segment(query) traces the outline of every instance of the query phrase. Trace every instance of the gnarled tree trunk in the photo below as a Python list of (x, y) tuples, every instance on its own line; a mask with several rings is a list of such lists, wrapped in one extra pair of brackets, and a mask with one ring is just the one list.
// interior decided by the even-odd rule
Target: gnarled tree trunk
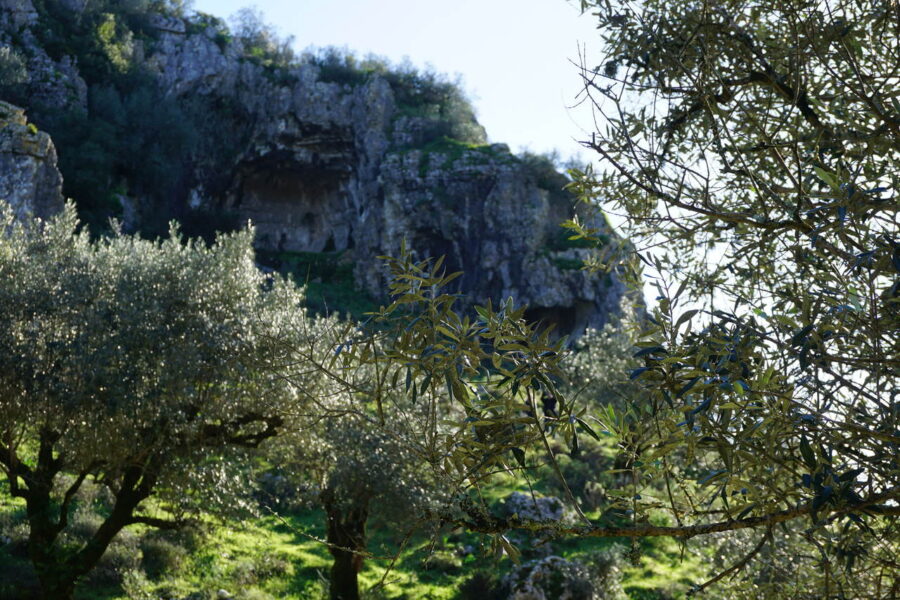
[(325, 490), (322, 494), (322, 502), (325, 509), (327, 521), (327, 540), (330, 552), (334, 559), (330, 574), (330, 600), (360, 600), (358, 574), (362, 568), (364, 560), (363, 555), (366, 545), (366, 534), (365, 529), (368, 516), (368, 501), (364, 500), (345, 506), (336, 501), (332, 490)]

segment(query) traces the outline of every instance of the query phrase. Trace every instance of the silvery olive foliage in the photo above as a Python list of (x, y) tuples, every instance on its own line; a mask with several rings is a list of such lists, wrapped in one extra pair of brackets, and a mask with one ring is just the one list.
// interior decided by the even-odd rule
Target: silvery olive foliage
[[(329, 366), (330, 372), (359, 373), (363, 367), (373, 374), (360, 398), (367, 398), (372, 420), (380, 424), (403, 422), (403, 436), (413, 454), (431, 470), (429, 476), (450, 499), (430, 515), (432, 519), (456, 523), (475, 531), (493, 534), (497, 550), (517, 553), (503, 535), (510, 525), (491, 517), (479, 489), (495, 475), (525, 467), (529, 452), (551, 453), (551, 437), (574, 446), (578, 436), (597, 435), (583, 418), (585, 407), (568, 402), (559, 383), (563, 380), (564, 340), (556, 340), (546, 331), (524, 321), (524, 309), (515, 307), (511, 301), (475, 307), (471, 315), (461, 313), (455, 306), (457, 298), (447, 287), (460, 273), (445, 273), (441, 260), (418, 260), (404, 247), (399, 258), (386, 258), (391, 284), (392, 301), (371, 316), (370, 326), (347, 331)], [(542, 405), (545, 398), (555, 401), (554, 410), (547, 412)]]
[(379, 555), (392, 554), (395, 561), (413, 534), (429, 534), (437, 525), (438, 515), (453, 493), (422, 451), (421, 442), (431, 409), (447, 414), (450, 404), (437, 407), (425, 402), (411, 402), (398, 382), (385, 382), (380, 363), (347, 362), (341, 347), (352, 335), (379, 354), (381, 342), (357, 325), (330, 320), (331, 327), (318, 340), (328, 348), (331, 360), (299, 358), (298, 365), (314, 363), (327, 378), (327, 390), (291, 416), (288, 433), (270, 445), (267, 455), (273, 470), (263, 475), (261, 490), (263, 502), (275, 509), (284, 508), (287, 500), (322, 509), (325, 528), (324, 542), (333, 559), (328, 580), (329, 596), (337, 600), (353, 600), (361, 597), (358, 576), (365, 561), (374, 554), (368, 546), (369, 529), (378, 527), (392, 531), (391, 542), (378, 549)]
[[(378, 516), (396, 524), (412, 526), (435, 507), (445, 495), (445, 489), (434, 480), (432, 470), (420, 452), (421, 419), (427, 411), (420, 405), (409, 404), (401, 390), (387, 388), (377, 389), (377, 371), (369, 365), (361, 365), (350, 372), (330, 373), (333, 377), (325, 380), (322, 391), (290, 416), (289, 431), (269, 445), (267, 453), (275, 471), (291, 481), (301, 504), (321, 504), (323, 493), (327, 493), (337, 508), (345, 508), (358, 504), (378, 503)], [(347, 333), (348, 324), (330, 319), (330, 326), (325, 337), (333, 340), (342, 333)], [(386, 408), (384, 421), (380, 419), (376, 407), (379, 402)], [(332, 354), (336, 344), (332, 342), (327, 345)]]
[[(872, 556), (864, 561), (869, 567), (849, 570), (822, 563), (820, 555), (809, 552), (809, 543), (804, 526), (778, 529), (762, 546), (760, 538), (755, 531), (737, 531), (720, 534), (707, 541), (712, 551), (711, 571), (728, 572), (727, 585), (709, 586), (701, 597), (717, 600), (783, 600), (825, 598), (880, 598), (896, 596), (896, 570), (892, 565), (896, 555), (896, 547), (889, 542), (880, 542), (865, 549)], [(737, 564), (741, 564), (748, 555), (753, 557), (738, 574), (731, 570)], [(827, 577), (823, 579), (827, 568)]]
[[(169, 528), (206, 502), (183, 501), (202, 491), (227, 496), (234, 471), (221, 466), (232, 449), (242, 453), (280, 432), (288, 414), (318, 392), (315, 373), (289, 381), (281, 375), (291, 348), (311, 347), (318, 336), (317, 325), (302, 309), (303, 293), (288, 282), (266, 278), (255, 266), (251, 230), (220, 236), (212, 246), (183, 239), (174, 228), (164, 241), (153, 242), (119, 233), (94, 241), (78, 225), (72, 204), (49, 222), (16, 222), (8, 209), (0, 211), (0, 428), (0, 466), (7, 478), (9, 492), (27, 504), (30, 530), (29, 551), (47, 597), (69, 598), (75, 580), (92, 568), (118, 531), (134, 523)], [(116, 499), (86, 543), (69, 547), (64, 536), (80, 487), (89, 479), (108, 488)]]
[(377, 549), (379, 555), (390, 554), (398, 557), (413, 533), (428, 534), (435, 525), (433, 515), (447, 500), (447, 491), (437, 484), (432, 471), (416, 452), (410, 437), (414, 433), (406, 422), (415, 412), (409, 409), (405, 414), (392, 413), (385, 422), (379, 423), (363, 398), (360, 406), (341, 394), (319, 402), (319, 407), (326, 402), (342, 414), (323, 418), (328, 410), (295, 423), (295, 431), (280, 438), (269, 450), (269, 460), (289, 489), (296, 490), (298, 501), (323, 510), (325, 531), (324, 542), (334, 559), (329, 579), (329, 592), (332, 599), (351, 600), (360, 596), (358, 573), (375, 549), (368, 547), (369, 531), (375, 527), (391, 532), (389, 543)]
[[(897, 196), (900, 168), (900, 5), (896, 2), (645, 1), (583, 0), (581, 6), (597, 23), (605, 55), (583, 58), (584, 99), (593, 106), (598, 129), (584, 145), (598, 152), (598, 167), (575, 172), (572, 188), (586, 201), (624, 216), (623, 230), (635, 248), (623, 250), (637, 286), (647, 281), (655, 298), (640, 335), (631, 378), (644, 392), (623, 411), (609, 411), (596, 417), (632, 452), (632, 485), (619, 500), (635, 521), (632, 533), (689, 537), (726, 530), (753, 529), (754, 541), (721, 575), (734, 575), (759, 561), (784, 526), (797, 535), (796, 554), (813, 557), (803, 564), (818, 575), (805, 592), (771, 597), (894, 597), (898, 593), (900, 397), (900, 226)], [(673, 526), (662, 532), (640, 523), (651, 507), (667, 511)], [(572, 221), (573, 234), (593, 238), (590, 228)]]
[(639, 393), (640, 386), (628, 378), (628, 374), (639, 365), (639, 360), (634, 358), (636, 337), (621, 322), (607, 324), (602, 330), (589, 330), (572, 345), (574, 351), (567, 359), (565, 364), (566, 380), (566, 390), (570, 398), (574, 401), (588, 404), (595, 408), (604, 407), (609, 404), (624, 404), (633, 399), (634, 395)]

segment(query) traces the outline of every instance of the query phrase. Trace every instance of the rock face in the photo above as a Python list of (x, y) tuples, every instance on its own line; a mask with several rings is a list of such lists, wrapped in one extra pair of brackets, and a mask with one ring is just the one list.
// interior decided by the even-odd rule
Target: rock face
[(620, 571), (617, 560), (612, 553), (599, 553), (589, 557), (588, 563), (574, 560), (569, 560), (556, 556), (550, 556), (537, 560), (526, 562), (504, 577), (503, 582), (508, 592), (507, 600), (621, 600), (626, 597), (620, 585)]
[(561, 522), (568, 517), (564, 503), (557, 497), (537, 497), (519, 492), (513, 492), (504, 501), (503, 510), (506, 516), (516, 518), (522, 521)]
[(10, 203), (17, 218), (24, 218), (31, 215), (45, 219), (63, 208), (62, 178), (57, 168), (56, 152), (50, 137), (27, 123), (24, 110), (0, 100), (0, 200)]
[[(384, 198), (379, 244), (381, 250), (396, 254), (403, 239), (424, 256), (445, 256), (449, 270), (463, 270), (459, 288), (470, 292), (472, 301), (513, 297), (518, 303), (529, 305), (531, 317), (554, 323), (564, 332), (578, 334), (587, 327), (602, 327), (606, 316), (617, 311), (624, 289), (618, 279), (589, 275), (580, 268), (588, 250), (566, 247), (566, 234), (559, 224), (573, 215), (573, 199), (558, 189), (541, 187), (530, 174), (528, 168), (501, 144), (457, 151), (424, 152), (419, 150), (388, 154), (382, 166)], [(597, 223), (598, 228), (612, 234), (604, 223)]]
[[(579, 334), (586, 327), (599, 327), (619, 308), (625, 289), (616, 276), (590, 276), (578, 268), (587, 251), (569, 246), (558, 224), (573, 215), (572, 199), (560, 191), (563, 181), (542, 182), (503, 145), (487, 145), (477, 139), (480, 127), (473, 120), (474, 143), (428, 143), (432, 117), (403, 99), (389, 78), (375, 72), (350, 83), (326, 75), (321, 64), (303, 62), (277, 69), (250, 58), (244, 40), (233, 38), (218, 24), (166, 15), (150, 15), (140, 36), (124, 36), (117, 43), (117, 59), (130, 61), (152, 75), (163, 95), (187, 106), (202, 102), (219, 119), (201, 132), (199, 148), (189, 159), (189, 173), (181, 178), (176, 197), (164, 200), (172, 214), (230, 215), (237, 224), (251, 222), (256, 226), (258, 248), (276, 253), (335, 252), (354, 262), (357, 284), (374, 297), (383, 297), (387, 288), (379, 255), (396, 254), (404, 239), (420, 258), (445, 255), (448, 268), (466, 273), (455, 282), (467, 302), (499, 301), (511, 296), (520, 304), (530, 305), (530, 317), (556, 324), (561, 332)], [(73, 57), (47, 53), (39, 44), (31, 0), (0, 0), (0, 41), (19, 39), (29, 47), (16, 49), (28, 57), (29, 95), (38, 98), (42, 107), (89, 108), (89, 94)], [(160, 212), (160, 202), (127, 184), (128, 193), (118, 195), (126, 228), (136, 228)], [(85, 3), (56, 0), (55, 11), (85, 11)]]

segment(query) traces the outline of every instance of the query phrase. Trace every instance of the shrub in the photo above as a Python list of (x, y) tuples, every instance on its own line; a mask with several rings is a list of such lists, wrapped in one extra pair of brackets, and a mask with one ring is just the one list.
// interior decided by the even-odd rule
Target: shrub
[(462, 561), (460, 557), (449, 551), (438, 551), (433, 553), (423, 561), (423, 568), (428, 571), (433, 571), (446, 574), (457, 573), (462, 567)]
[(238, 600), (276, 600), (275, 596), (254, 588), (239, 591), (235, 597)]
[(373, 73), (378, 71), (379, 67), (374, 58), (370, 63), (361, 63), (354, 54), (345, 49), (330, 46), (306, 53), (303, 57), (304, 62), (317, 66), (319, 70), (319, 81), (354, 86), (364, 84)]
[(527, 176), (539, 187), (549, 192), (552, 200), (563, 201), (572, 204), (575, 196), (563, 189), (571, 182), (559, 169), (557, 165), (560, 161), (559, 156), (555, 153), (544, 154), (528, 152), (527, 151), (517, 155)]
[(151, 579), (157, 579), (168, 573), (172, 573), (178, 570), (184, 562), (187, 556), (187, 551), (179, 545), (169, 540), (156, 535), (150, 535), (143, 538), (140, 543), (141, 555), (141, 568)]
[(24, 99), (21, 96), (21, 91), (30, 78), (27, 69), (25, 61), (19, 52), (13, 47), (3, 44), (0, 48), (0, 97), (19, 103)]
[(120, 585), (123, 581), (124, 574), (139, 568), (141, 562), (137, 536), (129, 532), (125, 532), (118, 537), (109, 547), (98, 564), (83, 580), (85, 585)]
[(290, 567), (287, 561), (280, 557), (268, 555), (264, 555), (250, 560), (244, 560), (236, 564), (232, 571), (230, 579), (243, 587), (247, 587), (262, 583), (270, 579), (280, 577), (286, 574)]
[(391, 65), (386, 59), (370, 56), (361, 60), (346, 49), (328, 47), (304, 55), (303, 61), (318, 67), (321, 81), (353, 86), (361, 85), (376, 75), (387, 81), (393, 92), (399, 116), (415, 120), (418, 131), (415, 146), (421, 146), (444, 137), (472, 144), (486, 144), (486, 133), (477, 121), (473, 107), (463, 91), (461, 82), (431, 70), (420, 70), (409, 63)]

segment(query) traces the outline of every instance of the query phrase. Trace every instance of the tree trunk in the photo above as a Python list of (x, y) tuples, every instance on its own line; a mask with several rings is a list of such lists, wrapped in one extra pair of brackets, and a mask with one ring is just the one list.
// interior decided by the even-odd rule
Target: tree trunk
[(41, 588), (41, 598), (44, 600), (72, 600), (74, 596), (76, 577), (75, 575), (65, 570), (57, 568), (53, 565), (42, 565), (38, 570), (38, 577)]
[(40, 443), (37, 464), (31, 469), (27, 468), (19, 471), (26, 485), (25, 489), (19, 489), (17, 484), (16, 495), (25, 499), (29, 528), (28, 547), (29, 557), (35, 569), (41, 588), (41, 597), (45, 600), (72, 600), (74, 593), (74, 588), (77, 575), (69, 569), (60, 555), (56, 543), (65, 523), (54, 508), (52, 500), (54, 481), (60, 470), (61, 460), (54, 457), (54, 446), (59, 438), (58, 434), (45, 429), (40, 432)]
[(89, 541), (77, 552), (71, 553), (58, 548), (58, 538), (68, 525), (69, 502), (88, 472), (83, 472), (67, 493), (59, 509), (53, 507), (52, 496), (54, 478), (59, 472), (62, 461), (53, 457), (53, 444), (56, 440), (52, 436), (42, 434), (38, 465), (23, 475), (27, 488), (17, 490), (16, 495), (25, 499), (29, 525), (29, 555), (40, 583), (43, 600), (73, 600), (76, 581), (96, 566), (115, 536), (132, 522), (134, 512), (140, 502), (149, 496), (158, 477), (161, 459), (153, 456), (142, 465), (125, 468), (121, 486), (115, 494), (116, 500), (111, 512), (103, 521)]
[(364, 560), (362, 555), (366, 546), (366, 535), (365, 528), (368, 515), (368, 502), (364, 501), (349, 508), (341, 507), (334, 499), (333, 491), (328, 490), (322, 494), (327, 520), (327, 541), (334, 560), (330, 573), (330, 600), (360, 600), (358, 574), (362, 568)]
[[(112, 540), (128, 523), (137, 500), (129, 497), (124, 504), (120, 495), (118, 501), (111, 515), (106, 518), (88, 543), (76, 553), (63, 555), (62, 551), (55, 545), (59, 531), (51, 531), (48, 536), (46, 519), (32, 519), (29, 540), (29, 554), (41, 586), (43, 600), (72, 600), (77, 580), (92, 570), (100, 560)], [(33, 503), (39, 505), (44, 503), (38, 501)], [(38, 523), (43, 527), (35, 527)]]
[(339, 551), (332, 550), (334, 561), (330, 571), (330, 600), (359, 600), (360, 596), (359, 592), (358, 575), (356, 564), (354, 562), (355, 555), (349, 552)]

